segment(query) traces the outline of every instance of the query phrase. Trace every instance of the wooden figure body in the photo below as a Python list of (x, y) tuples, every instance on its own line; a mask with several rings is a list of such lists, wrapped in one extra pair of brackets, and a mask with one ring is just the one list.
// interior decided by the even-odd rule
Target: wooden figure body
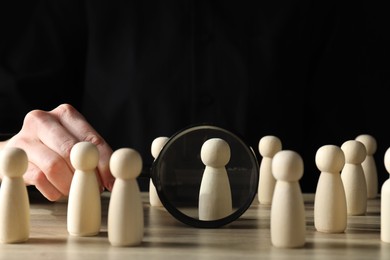
[(262, 156), (262, 158), (259, 169), (260, 176), (259, 177), (258, 196), (258, 200), (260, 204), (270, 205), (272, 201), (273, 194), (276, 181), (272, 173), (271, 166), (272, 168), (272, 160), (274, 155), (282, 149), (282, 145), (280, 140), (277, 136), (268, 135), (260, 139), (258, 147), (260, 155)]
[(30, 205), (27, 190), (23, 178), (24, 173), (27, 169), (28, 163), (27, 155), (23, 149), (11, 147), (13, 148), (4, 148), (0, 153), (0, 173), (2, 176), (2, 180), (0, 190), (0, 243), (18, 243), (27, 241), (29, 239), (30, 227)]
[(72, 148), (70, 156), (71, 162), (75, 170), (70, 189), (68, 201), (67, 216), (67, 227), (69, 234), (76, 236), (92, 236), (97, 234), (100, 232), (101, 222), (101, 200), (99, 186), (96, 174), (96, 169), (99, 158), (99, 153), (95, 145), (89, 142), (79, 142)]
[(366, 149), (363, 143), (359, 141), (354, 140), (350, 140), (343, 143), (341, 147), (344, 153), (345, 157), (345, 164), (341, 172), (341, 176), (346, 196), (347, 206), (347, 215), (363, 215), (366, 213), (367, 203), (367, 187), (365, 178), (362, 166), (362, 162), (366, 159)]
[[(169, 139), (170, 138), (163, 136), (165, 137), (159, 137), (153, 140), (151, 147), (151, 153), (155, 160), (157, 158), (161, 150), (166, 143)], [(149, 186), (149, 199), (151, 206), (163, 206), (161, 202), (151, 177), (150, 179)]]
[(324, 145), (318, 149), (315, 159), (316, 164), (319, 170), (321, 171), (316, 190), (314, 204), (314, 224), (317, 231), (328, 233), (339, 233), (344, 232), (347, 226), (347, 207), (345, 191), (341, 178), (341, 171), (345, 163), (345, 157), (343, 152), (340, 147), (333, 145)]
[(289, 248), (303, 247), (305, 244), (306, 231), (305, 212), (304, 203), (302, 193), (300, 188), (299, 181), (303, 174), (303, 161), (300, 155), (294, 151), (284, 150), (275, 154), (272, 163), (272, 171), (276, 181), (274, 193), (271, 208), (270, 224), (271, 238), (272, 245), (276, 247)]
[(199, 220), (215, 220), (223, 218), (231, 214), (232, 212), (232, 198), (230, 184), (227, 172), (225, 167), (230, 159), (230, 148), (227, 142), (219, 138), (213, 138), (206, 141), (201, 148), (201, 160), (205, 165), (205, 169), (202, 178), (199, 194)]
[(376, 198), (378, 194), (378, 177), (376, 163), (374, 157), (374, 155), (377, 149), (377, 144), (376, 140), (373, 136), (366, 134), (357, 136), (355, 140), (362, 142), (365, 146), (367, 154), (365, 159), (362, 163), (363, 171), (365, 176), (367, 188), (367, 198), (372, 199)]
[[(381, 194), (380, 227), (380, 235), (381, 241), (388, 243), (390, 243), (390, 188), (390, 180), (389, 177), (382, 185), (381, 190)], [(388, 148), (384, 156), (384, 164), (387, 172), (390, 173), (390, 148)]]
[(136, 150), (129, 148), (122, 148), (115, 151), (112, 155), (110, 161), (110, 170), (116, 179), (114, 183), (110, 198), (108, 213), (108, 238), (112, 246), (132, 246), (139, 245), (142, 241), (144, 233), (144, 222), (143, 207), (139, 187), (136, 179), (142, 171), (142, 159), (140, 155)]

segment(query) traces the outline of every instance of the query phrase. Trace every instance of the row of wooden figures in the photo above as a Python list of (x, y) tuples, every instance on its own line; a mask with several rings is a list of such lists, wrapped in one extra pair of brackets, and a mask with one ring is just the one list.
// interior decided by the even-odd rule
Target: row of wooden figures
[[(318, 231), (332, 233), (344, 232), (346, 228), (347, 215), (364, 215), (369, 192), (368, 180), (374, 184), (376, 171), (372, 155), (376, 149), (375, 139), (368, 135), (364, 135), (346, 142), (340, 147), (333, 145), (325, 145), (318, 150), (316, 156), (316, 165), (321, 172), (315, 196), (314, 216), (315, 226)], [(271, 204), (271, 243), (278, 247), (299, 247), (305, 245), (305, 217), (303, 200), (298, 180), (303, 176), (303, 162), (298, 153), (290, 150), (282, 150), (281, 140), (274, 136), (264, 136), (259, 143), (259, 151), (263, 157), (261, 162), (258, 198), (261, 204)], [(142, 168), (142, 159), (138, 152), (129, 148), (123, 148), (114, 152), (110, 160), (110, 169), (116, 180), (111, 194), (108, 215), (108, 237), (111, 244), (121, 246), (140, 244), (143, 236), (143, 213), (140, 193), (136, 179)], [(90, 236), (99, 233), (101, 222), (100, 194), (95, 172), (99, 156), (98, 151), (94, 145), (88, 142), (80, 142), (74, 146), (71, 152), (71, 163), (76, 170), (72, 182), (68, 200), (67, 226), (69, 234), (79, 236)], [(27, 191), (22, 177), (27, 168), (28, 159), (24, 151), (17, 148), (10, 148), (2, 151), (0, 158), (0, 171), (4, 174), (0, 192), (0, 242), (7, 243), (21, 242), (27, 240), (29, 235), (29, 208)], [(390, 218), (390, 210), (385, 207), (390, 201), (390, 183), (385, 182), (382, 187), (381, 228), (381, 239), (386, 242), (390, 242), (390, 225), (382, 220)], [(212, 140), (215, 145), (202, 149), (202, 153), (210, 155), (218, 154), (219, 168), (223, 168), (230, 158), (230, 151), (227, 144), (219, 140)], [(151, 149), (152, 155), (156, 158), (164, 145), (168, 141), (168, 137), (160, 137), (153, 141)], [(150, 202), (152, 206), (162, 206), (151, 181), (150, 186)], [(390, 151), (385, 154), (386, 169), (390, 172)], [(366, 177), (370, 170), (372, 177)], [(206, 167), (205, 174), (207, 169), (207, 159), (205, 161)]]
[[(340, 233), (345, 232), (347, 225), (347, 215), (366, 215), (367, 200), (376, 198), (378, 194), (378, 184), (376, 164), (373, 156), (377, 148), (376, 139), (369, 134), (360, 135), (355, 139), (344, 142), (340, 147), (336, 145), (324, 145), (316, 151), (315, 162), (320, 172), (314, 199), (314, 224), (317, 231), (328, 233)], [(305, 243), (305, 219), (303, 199), (297, 182), (303, 174), (303, 162), (299, 155), (292, 151), (283, 151), (280, 138), (268, 134), (259, 140), (259, 151), (262, 156), (260, 171), (258, 198), (260, 204), (271, 205), (271, 239), (273, 244), (278, 247), (302, 247)], [(380, 239), (385, 242), (390, 243), (390, 180), (386, 180), (381, 187), (381, 220)], [(385, 168), (390, 174), (390, 147), (384, 155)]]
[[(129, 148), (122, 148), (115, 151), (110, 158), (109, 166), (112, 174), (116, 179), (110, 197), (107, 228), (109, 242), (114, 246), (129, 246), (141, 244), (144, 226), (143, 207), (139, 188), (136, 180), (142, 169), (142, 158), (136, 150)], [(70, 160), (75, 170), (71, 185), (68, 199), (67, 216), (67, 229), (70, 235), (79, 236), (92, 236), (100, 233), (101, 223), (101, 197), (96, 172), (99, 157), (99, 153), (96, 146), (89, 142), (79, 142), (71, 149)], [(29, 240), (30, 224), (30, 208), (27, 190), (23, 179), (23, 175), (27, 169), (28, 161), (26, 152), (19, 148), (14, 147), (3, 149), (0, 154), (0, 171), (3, 176), (0, 192), (0, 243), (19, 243)]]
[[(122, 148), (117, 150), (112, 154), (109, 164), (111, 172), (116, 179), (110, 197), (108, 212), (108, 239), (113, 246), (129, 246), (141, 244), (143, 236), (144, 222), (142, 204), (140, 192), (136, 179), (142, 171), (142, 158), (136, 150), (129, 148)], [(101, 200), (98, 182), (96, 175), (96, 168), (98, 164), (99, 154), (96, 146), (89, 142), (81, 142), (74, 145), (70, 154), (70, 160), (75, 170), (69, 192), (67, 212), (67, 229), (69, 234), (77, 236), (92, 236), (99, 233), (101, 225)], [(0, 243), (16, 243), (28, 240), (29, 236), (29, 201), (27, 191), (23, 179), (23, 175), (27, 169), (28, 161), (27, 155), (24, 150), (15, 147), (4, 149), (0, 155), (0, 171), (3, 177), (0, 193)], [(227, 142), (219, 138), (211, 138), (203, 144), (200, 152), (201, 158), (205, 165), (199, 196), (199, 220), (213, 220), (225, 217), (232, 213), (232, 201), (228, 177), (225, 166), (230, 159), (230, 148)], [(152, 155), (156, 158), (168, 138), (160, 136), (153, 141), (151, 149)], [(162, 206), (153, 184), (151, 181), (150, 186), (150, 202), (152, 206)], [(222, 188), (223, 192), (212, 192), (216, 189), (215, 184)], [(210, 202), (218, 202), (211, 206)]]

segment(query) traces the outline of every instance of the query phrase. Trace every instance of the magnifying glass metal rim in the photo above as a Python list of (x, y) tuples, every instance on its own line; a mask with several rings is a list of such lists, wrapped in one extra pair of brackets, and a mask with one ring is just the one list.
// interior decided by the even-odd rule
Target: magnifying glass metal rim
[[(174, 217), (181, 222), (190, 226), (201, 228), (216, 228), (224, 226), (239, 218), (250, 206), (253, 202), (257, 193), (257, 189), (259, 180), (259, 164), (256, 155), (251, 147), (247, 145), (239, 135), (232, 132), (232, 131), (210, 124), (199, 124), (197, 125), (192, 125), (177, 132), (171, 136), (160, 152), (158, 156), (154, 161), (151, 167), (151, 177), (161, 202), (167, 211)], [(223, 132), (237, 139), (247, 152), (253, 162), (253, 166), (255, 171), (254, 182), (250, 184), (254, 186), (251, 192), (249, 192), (248, 196), (244, 203), (231, 214), (223, 218), (215, 220), (201, 220), (187, 215), (175, 207), (167, 197), (165, 194), (159, 179), (157, 168), (159, 161), (163, 159), (166, 149), (169, 149), (170, 145), (184, 135), (188, 133), (192, 133), (195, 131), (206, 130), (210, 129)]]

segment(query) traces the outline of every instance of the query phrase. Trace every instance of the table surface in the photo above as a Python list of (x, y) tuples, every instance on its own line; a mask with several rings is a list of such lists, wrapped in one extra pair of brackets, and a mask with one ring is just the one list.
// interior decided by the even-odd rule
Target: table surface
[(249, 258), (258, 259), (270, 258), (279, 259), (325, 259), (390, 259), (390, 244), (380, 241), (380, 198), (368, 200), (367, 214), (363, 216), (348, 216), (348, 225), (346, 231), (340, 234), (332, 234), (317, 232), (314, 227), (313, 207), (314, 194), (304, 194), (307, 230), (305, 247), (288, 249), (272, 247), (270, 240), (270, 206), (258, 204), (256, 197), (250, 208), (237, 220), (223, 227), (212, 229), (204, 229), (196, 228), (183, 224), (174, 218), (162, 207), (150, 207), (147, 193), (142, 193), (145, 222), (145, 226), (143, 242), (139, 246), (127, 247), (115, 247), (110, 245), (107, 236), (107, 212), (109, 200), (109, 193), (102, 193), (102, 224), (101, 231), (97, 236), (87, 237), (76, 237), (68, 235), (66, 227), (66, 201), (58, 202), (49, 202), (41, 198), (30, 198), (31, 204), (31, 222), (30, 237), (28, 241), (18, 244), (0, 244), (0, 259), (26, 259), (30, 260), (39, 259), (122, 259), (187, 259), (245, 259)]

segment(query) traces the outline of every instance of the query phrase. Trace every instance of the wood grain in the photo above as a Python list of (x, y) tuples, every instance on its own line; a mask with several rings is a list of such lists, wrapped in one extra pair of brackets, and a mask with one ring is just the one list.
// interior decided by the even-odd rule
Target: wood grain
[(145, 221), (145, 235), (141, 244), (133, 247), (114, 247), (110, 245), (107, 236), (107, 213), (109, 197), (109, 193), (102, 193), (102, 227), (100, 232), (97, 236), (89, 237), (77, 237), (69, 236), (66, 229), (66, 201), (53, 203), (48, 202), (36, 195), (31, 197), (31, 231), (29, 240), (25, 243), (15, 244), (0, 244), (0, 259), (24, 259), (29, 260), (40, 259), (83, 259), (189, 259), (270, 259), (325, 259), (390, 259), (390, 244), (382, 242), (380, 238), (380, 197), (368, 200), (367, 214), (363, 216), (348, 216), (348, 222), (346, 232), (339, 234), (332, 234), (317, 232), (314, 227), (313, 204), (314, 194), (304, 194), (307, 229), (306, 244), (304, 248), (286, 249), (280, 249), (272, 246), (270, 240), (270, 205), (260, 205), (256, 198), (249, 210), (237, 220), (230, 224), (221, 228), (213, 229), (199, 229), (185, 225), (175, 219), (163, 208), (151, 207), (148, 202), (149, 198), (147, 193), (143, 193), (143, 205)]

